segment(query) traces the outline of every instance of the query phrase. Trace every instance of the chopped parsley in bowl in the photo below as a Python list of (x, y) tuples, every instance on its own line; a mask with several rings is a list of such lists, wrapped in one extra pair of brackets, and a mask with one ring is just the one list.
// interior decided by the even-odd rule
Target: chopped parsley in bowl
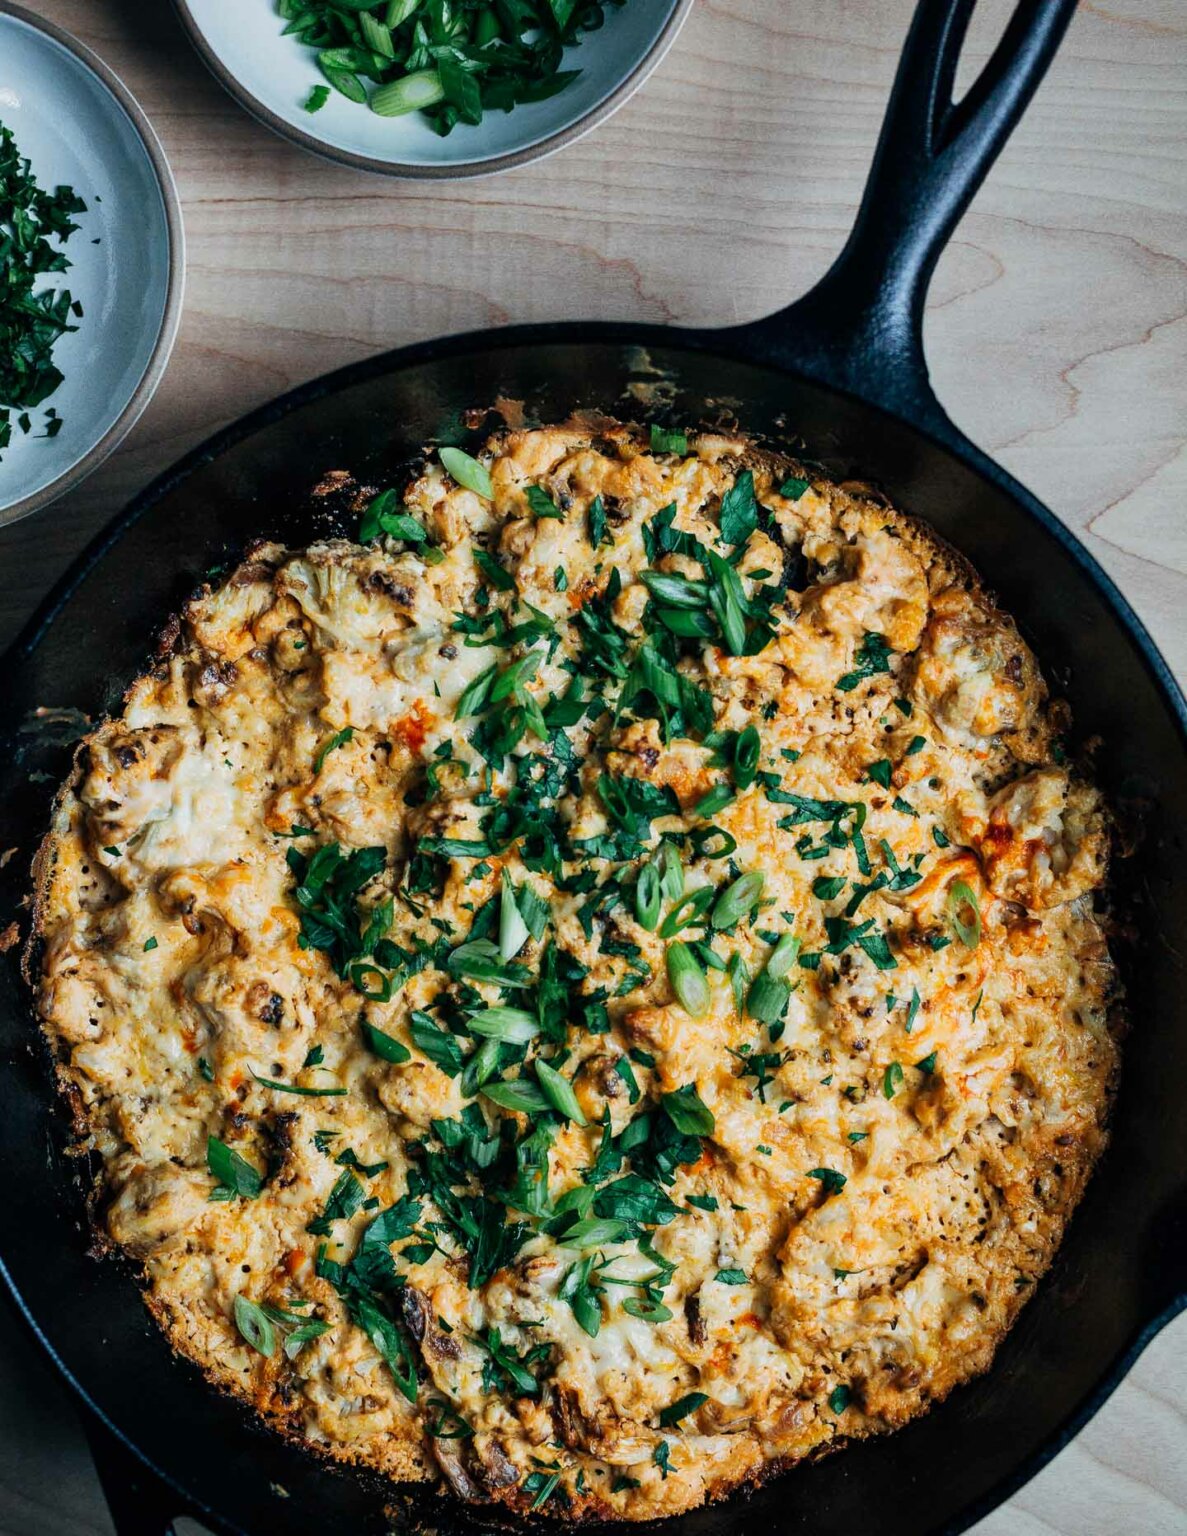
[[(33, 174), (30, 160), (22, 155), (11, 130), (0, 121), (0, 456), (11, 441), (14, 420), (22, 433), (34, 431), (34, 411), (56, 392), (64, 376), (53, 360), (53, 349), (63, 334), (75, 330), (84, 310), (68, 289), (45, 280), (72, 265), (63, 248), (79, 227), (72, 216), (86, 212), (86, 204), (69, 185), (43, 189)], [(42, 436), (53, 439), (63, 423), (53, 406), (44, 410)]]
[(0, 128), (0, 528), (40, 510), (86, 478), (118, 444), (144, 410), (164, 372), (178, 324), (184, 278), (184, 240), (176, 191), (162, 149), (135, 99), (96, 56), (56, 26), (25, 13), (0, 11), (0, 52), (5, 80), (20, 88), (5, 91)]

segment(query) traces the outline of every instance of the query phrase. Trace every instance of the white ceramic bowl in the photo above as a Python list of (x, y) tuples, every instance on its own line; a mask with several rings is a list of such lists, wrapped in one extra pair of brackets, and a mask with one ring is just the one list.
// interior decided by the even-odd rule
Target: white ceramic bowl
[[(53, 287), (66, 286), (85, 311), (76, 331), (59, 338), (52, 359), (66, 377), (53, 396), (33, 413), (34, 433), (23, 435), (12, 412), (12, 443), (0, 455), (0, 527), (38, 510), (85, 478), (115, 448), (141, 414), (162, 376), (177, 330), (183, 287), (184, 251), (180, 208), (167, 162), (147, 119), (120, 81), (83, 45), (9, 0), (0, 0), (0, 115), (41, 187), (70, 184), (88, 206), (64, 251), (73, 264), (65, 274), (52, 275)], [(38, 435), (46, 406), (54, 407), (64, 424), (53, 440)]]
[(580, 68), (581, 76), (549, 100), (517, 106), (510, 112), (487, 112), (478, 126), (458, 125), (448, 137), (439, 137), (418, 114), (386, 119), (332, 91), (324, 108), (312, 115), (303, 109), (313, 87), (324, 82), (313, 51), (281, 33), (284, 25), (273, 0), (175, 0), (177, 12), (199, 53), (219, 81), (254, 116), (280, 134), (314, 153), (359, 168), (411, 179), (474, 177), (522, 165), (571, 143), (605, 119), (638, 88), (662, 59), (691, 9), (693, 0), (630, 0), (620, 11), (609, 7), (603, 28), (585, 35), (579, 47), (567, 50), (563, 68)]

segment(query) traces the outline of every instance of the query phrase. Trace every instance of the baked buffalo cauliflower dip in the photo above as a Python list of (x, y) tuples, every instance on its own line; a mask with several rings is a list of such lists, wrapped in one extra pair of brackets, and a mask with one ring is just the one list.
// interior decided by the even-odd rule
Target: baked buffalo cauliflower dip
[(30, 957), (42, 1018), (84, 1150), (97, 1156), (96, 1220), (107, 1242), (142, 1265), (147, 1303), (177, 1350), (290, 1436), (399, 1480), (445, 1480), (464, 1499), (553, 1514), (641, 1519), (677, 1513), (847, 1439), (895, 1429), (985, 1367), (1051, 1258), (1101, 1147), (1117, 1064), (1116, 979), (1105, 938), (1106, 812), (1060, 744), (1066, 726), (1015, 626), (933, 534), (861, 487), (832, 484), (735, 436), (580, 423), (496, 434), (477, 456), (442, 448), (402, 490), (357, 489), (358, 540), (256, 548), (230, 576), (192, 598), (156, 664), (83, 744), (39, 859), (38, 938)]

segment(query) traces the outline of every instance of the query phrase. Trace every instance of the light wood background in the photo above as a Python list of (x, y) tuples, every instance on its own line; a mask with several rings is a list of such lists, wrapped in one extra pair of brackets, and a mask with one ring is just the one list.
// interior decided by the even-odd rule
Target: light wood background
[[(258, 128), (205, 76), (162, 0), (26, 0), (91, 45), (127, 81), (158, 129), (180, 186), (189, 240), (188, 289), (179, 345), (161, 389), (129, 441), (85, 486), (44, 514), (0, 533), (0, 650), (79, 547), (147, 480), (215, 428), (296, 383), (353, 360), (435, 333), (520, 321), (588, 317), (713, 324), (756, 316), (789, 300), (824, 269), (850, 225), (911, 7), (910, 0), (700, 0), (676, 48), (643, 92), (595, 135), (551, 160), (498, 179), (447, 186), (403, 185), (321, 164)], [(938, 269), (926, 332), (934, 379), (954, 418), (1080, 532), (1147, 621), (1179, 675), (1187, 676), (1187, 11), (1185, 0), (1084, 0), (1057, 64)], [(1046, 1471), (977, 1529), (980, 1536), (1187, 1536), (1187, 1316), (1163, 1332), (1100, 1415)], [(69, 1401), (5, 1313), (0, 1312), (0, 1531), (18, 1536), (74, 1536), (111, 1529)], [(970, 49), (970, 66), (985, 55), (1009, 8), (1005, 0), (983, 0)]]

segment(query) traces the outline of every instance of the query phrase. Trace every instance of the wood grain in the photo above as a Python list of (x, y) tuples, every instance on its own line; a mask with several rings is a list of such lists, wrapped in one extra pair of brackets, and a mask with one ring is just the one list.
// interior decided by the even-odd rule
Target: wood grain
[[(552, 160), (493, 180), (447, 186), (403, 185), (321, 164), (269, 135), (233, 106), (192, 55), (163, 0), (40, 0), (39, 10), (92, 45), (136, 93), (163, 139), (182, 193), (189, 245), (188, 288), (179, 344), (163, 386), (124, 448), (84, 486), (46, 514), (0, 533), (0, 648), (68, 561), (130, 495), (213, 429), (305, 378), (402, 343), (447, 331), (553, 318), (630, 318), (712, 325), (757, 316), (788, 301), (823, 271), (850, 226), (911, 7), (910, 0), (700, 0), (677, 46), (645, 90), (601, 130)], [(926, 330), (934, 381), (955, 419), (1079, 531), (1148, 623), (1179, 675), (1187, 674), (1187, 9), (1180, 0), (1084, 0), (1057, 64), (938, 268)], [(1164, 1331), (1092, 1424), (1042, 1474), (976, 1529), (985, 1536), (1187, 1536), (1187, 1317)], [(0, 1321), (0, 1534), (37, 1536), (111, 1531), (68, 1399), (6, 1318)], [(988, 0), (979, 9), (964, 77), (984, 58), (1010, 6)]]

